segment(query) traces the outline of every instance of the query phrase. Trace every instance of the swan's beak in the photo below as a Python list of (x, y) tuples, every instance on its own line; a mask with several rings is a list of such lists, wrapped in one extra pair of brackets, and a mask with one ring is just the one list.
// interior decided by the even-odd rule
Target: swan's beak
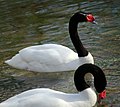
[(92, 23), (95, 24), (99, 24), (94, 20)]
[(105, 90), (99, 94), (98, 99), (98, 103), (101, 103), (101, 100), (105, 98), (106, 98), (106, 90)]

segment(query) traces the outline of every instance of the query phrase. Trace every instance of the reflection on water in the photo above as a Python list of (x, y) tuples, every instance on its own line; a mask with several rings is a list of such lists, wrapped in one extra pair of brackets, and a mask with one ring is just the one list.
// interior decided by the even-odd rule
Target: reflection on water
[(35, 73), (22, 70), (15, 69), (3, 63), (5, 60), (11, 58), (15, 54), (21, 49), (28, 46), (47, 43), (55, 43), (64, 45), (70, 48), (74, 49), (69, 37), (68, 32), (68, 22), (71, 15), (76, 12), (80, 10), (90, 12), (94, 14), (99, 25), (92, 25), (89, 23), (84, 23), (79, 27), (79, 31), (80, 37), (83, 43), (87, 48), (93, 55), (95, 59), (95, 63), (104, 69), (107, 79), (108, 83), (107, 90), (107, 98), (103, 102), (105, 107), (109, 106), (117, 107), (119, 106), (120, 98), (119, 100), (120, 94), (120, 68), (119, 70), (120, 64), (120, 36), (119, 32), (120, 28), (119, 29), (120, 24), (119, 20), (120, 12), (120, 4), (118, 0), (112, 1), (114, 0), (108, 0), (104, 1), (102, 0), (98, 1), (92, 0), (71, 0), (66, 2), (62, 0), (53, 1), (53, 0), (13, 0), (1, 0), (0, 3), (0, 78), (0, 102), (16, 94), (26, 90), (38, 87), (48, 87), (53, 89), (60, 90), (66, 92), (76, 92), (74, 85), (73, 80), (74, 71), (69, 72), (57, 73)]

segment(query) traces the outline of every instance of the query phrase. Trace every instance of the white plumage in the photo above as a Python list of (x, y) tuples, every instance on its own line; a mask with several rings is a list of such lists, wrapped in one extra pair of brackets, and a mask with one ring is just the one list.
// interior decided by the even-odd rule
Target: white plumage
[(87, 89), (81, 92), (72, 94), (60, 92), (61, 91), (57, 91), (45, 88), (41, 88), (39, 89), (34, 89), (27, 91), (24, 92), (13, 97), (12, 97), (9, 99), (5, 101), (0, 104), (0, 107), (93, 107), (91, 106), (95, 105), (96, 101), (97, 101), (97, 97), (94, 91), (90, 88)]
[(76, 53), (72, 50), (67, 47), (61, 45), (53, 44), (43, 44), (45, 45), (32, 46), (25, 48), (19, 51), (19, 53), (15, 55), (12, 59), (11, 59), (4, 62), (16, 68), (23, 69), (31, 71), (44, 72), (48, 72), (65, 71), (74, 70), (78, 68), (78, 66), (79, 66), (86, 63), (94, 63), (94, 61), (92, 56), (89, 52), (88, 56), (84, 57), (78, 57), (78, 54)]

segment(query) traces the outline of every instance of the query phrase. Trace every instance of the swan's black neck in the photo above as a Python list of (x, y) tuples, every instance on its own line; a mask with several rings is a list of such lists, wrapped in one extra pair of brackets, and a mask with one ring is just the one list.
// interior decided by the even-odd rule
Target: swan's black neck
[(86, 22), (87, 20), (85, 15), (79, 13), (75, 13), (77, 14), (74, 14), (71, 18), (69, 22), (69, 33), (73, 44), (77, 52), (79, 57), (83, 57), (88, 55), (88, 52), (84, 47), (78, 35), (77, 29), (79, 21), (80, 22)]
[(86, 82), (85, 83), (84, 77), (86, 73), (91, 73), (94, 77), (94, 85), (96, 89), (96, 91), (100, 93), (101, 92), (105, 89), (107, 82), (106, 84), (106, 79), (104, 74), (102, 70), (97, 66), (92, 64), (85, 64), (81, 66), (76, 70), (76, 71), (74, 75), (74, 80), (76, 88), (78, 91), (82, 91), (90, 87)]

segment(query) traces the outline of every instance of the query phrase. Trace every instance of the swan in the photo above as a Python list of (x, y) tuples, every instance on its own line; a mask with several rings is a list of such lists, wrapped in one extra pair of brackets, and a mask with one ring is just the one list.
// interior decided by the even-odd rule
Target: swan
[(11, 66), (20, 69), (22, 69), (30, 71), (43, 72), (56, 72), (65, 71), (76, 70), (79, 66), (80, 65), (87, 63), (91, 63), (94, 64), (94, 60), (93, 57), (90, 52), (87, 51), (83, 45), (80, 39), (77, 31), (77, 27), (79, 22), (90, 22), (95, 23), (95, 19), (93, 15), (89, 13), (80, 12), (76, 12), (70, 19), (69, 24), (69, 31), (70, 37), (75, 48), (77, 52), (77, 53), (65, 46), (56, 44), (46, 44), (33, 46), (27, 47), (19, 51), (19, 53), (14, 56), (10, 59), (4, 62)]
[(47, 88), (39, 88), (33, 89), (23, 92), (20, 94), (16, 95), (1, 103), (0, 102), (0, 107), (91, 107), (95, 105), (97, 101), (97, 96), (93, 89), (85, 82), (84, 77), (86, 73), (91, 73), (94, 77), (94, 85), (96, 89), (97, 92), (101, 94), (98, 96), (102, 99), (106, 97), (105, 89), (107, 82), (106, 84), (106, 79), (104, 74), (102, 70), (98, 66), (88, 63), (90, 64), (84, 64), (79, 67), (76, 71), (74, 75), (74, 80), (76, 88), (79, 92), (77, 93), (66, 93), (54, 90)]

